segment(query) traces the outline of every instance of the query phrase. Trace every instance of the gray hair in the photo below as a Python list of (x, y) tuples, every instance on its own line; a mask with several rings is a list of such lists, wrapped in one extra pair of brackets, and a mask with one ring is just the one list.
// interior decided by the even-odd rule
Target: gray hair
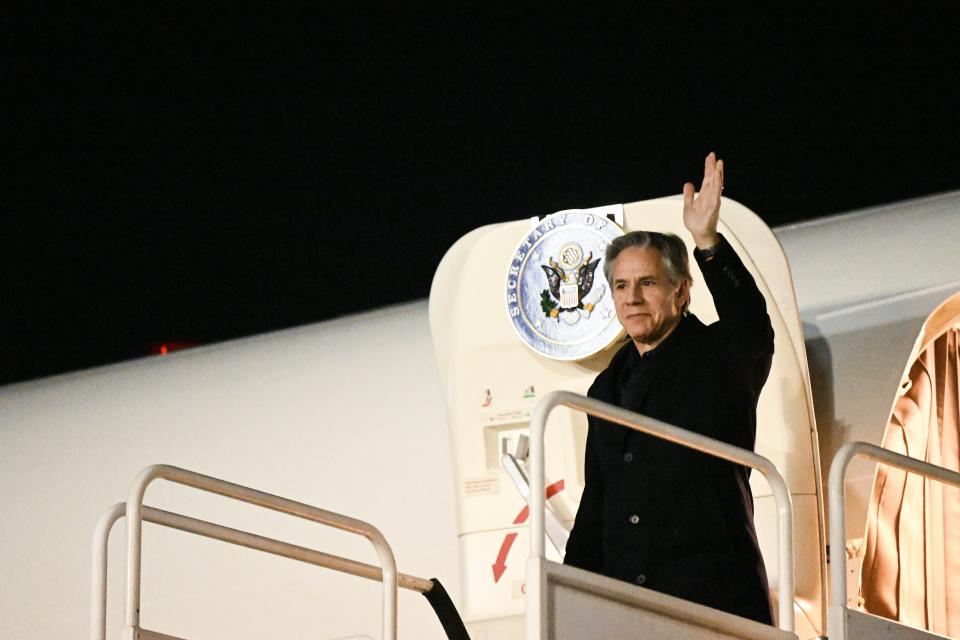
[[(605, 277), (609, 286), (613, 286), (612, 279), (616, 260), (620, 253), (626, 249), (631, 247), (655, 249), (659, 252), (663, 269), (672, 284), (678, 286), (685, 281), (693, 281), (690, 273), (687, 249), (682, 239), (675, 235), (648, 231), (633, 231), (615, 239), (607, 246), (603, 268)], [(689, 303), (689, 296), (680, 312), (686, 313)]]

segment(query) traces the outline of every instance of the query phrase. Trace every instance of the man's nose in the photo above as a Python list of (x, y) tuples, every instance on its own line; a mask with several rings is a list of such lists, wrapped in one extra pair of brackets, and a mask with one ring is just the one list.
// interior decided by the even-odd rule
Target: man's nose
[(628, 297), (628, 304), (641, 304), (644, 302), (643, 287), (638, 285), (630, 288), (630, 294)]

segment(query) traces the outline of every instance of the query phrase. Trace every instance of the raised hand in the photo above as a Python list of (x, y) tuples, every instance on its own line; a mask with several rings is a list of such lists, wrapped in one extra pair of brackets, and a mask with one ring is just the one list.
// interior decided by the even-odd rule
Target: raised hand
[(683, 190), (684, 201), (683, 212), (683, 221), (685, 226), (691, 233), (698, 248), (705, 249), (713, 246), (720, 241), (717, 231), (721, 193), (723, 189), (724, 175), (723, 161), (717, 159), (714, 152), (710, 152), (705, 160), (704, 175), (703, 180), (699, 193), (695, 195), (695, 186), (689, 182), (684, 185)]

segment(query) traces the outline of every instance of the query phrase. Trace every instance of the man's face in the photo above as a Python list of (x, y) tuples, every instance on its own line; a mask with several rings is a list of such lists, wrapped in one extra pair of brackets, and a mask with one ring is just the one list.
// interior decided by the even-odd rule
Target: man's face
[(618, 318), (627, 333), (634, 341), (642, 353), (656, 347), (680, 322), (682, 307), (689, 293), (689, 282), (683, 282), (679, 286), (672, 284), (663, 269), (660, 251), (649, 247), (629, 247), (621, 252), (615, 260), (612, 282), (612, 293)]

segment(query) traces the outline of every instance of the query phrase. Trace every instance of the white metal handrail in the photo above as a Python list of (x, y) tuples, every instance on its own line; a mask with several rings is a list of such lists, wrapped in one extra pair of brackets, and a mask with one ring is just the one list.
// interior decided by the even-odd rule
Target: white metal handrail
[(960, 488), (960, 473), (928, 463), (865, 442), (851, 442), (841, 447), (833, 459), (829, 475), (828, 493), (829, 499), (830, 553), (830, 604), (828, 618), (830, 636), (842, 640), (846, 637), (846, 611), (847, 607), (846, 578), (844, 480), (850, 462), (857, 456), (863, 456), (903, 470), (941, 481)]
[[(383, 581), (381, 568), (372, 565), (246, 532), (190, 517), (143, 505), (142, 512), (144, 521), (271, 554), (377, 581)], [(125, 515), (126, 503), (116, 503), (103, 513), (95, 528), (92, 553), (91, 623), (90, 640), (104, 640), (106, 636), (106, 594), (108, 545), (109, 537), (116, 522)], [(430, 592), (434, 583), (426, 579), (398, 573), (398, 586), (422, 593)]]
[(163, 479), (298, 517), (360, 535), (368, 539), (374, 547), (380, 560), (383, 586), (382, 625), (382, 639), (397, 640), (397, 599), (398, 577), (393, 553), (380, 531), (372, 525), (363, 521), (215, 478), (169, 465), (153, 465), (143, 470), (135, 480), (126, 504), (127, 548), (127, 583), (125, 625), (129, 628), (139, 628), (140, 606), (142, 523), (144, 511), (143, 498), (148, 485), (157, 479)]
[[(794, 596), (792, 504), (790, 494), (782, 475), (770, 460), (753, 452), (593, 399), (567, 391), (553, 391), (545, 396), (535, 407), (530, 424), (530, 482), (531, 558), (544, 558), (545, 463), (544, 458), (544, 433), (548, 416), (557, 406), (564, 406), (713, 456), (756, 469), (764, 475), (772, 490), (778, 513), (779, 589), (779, 628), (790, 632), (794, 631)], [(528, 613), (536, 608), (528, 606)]]

